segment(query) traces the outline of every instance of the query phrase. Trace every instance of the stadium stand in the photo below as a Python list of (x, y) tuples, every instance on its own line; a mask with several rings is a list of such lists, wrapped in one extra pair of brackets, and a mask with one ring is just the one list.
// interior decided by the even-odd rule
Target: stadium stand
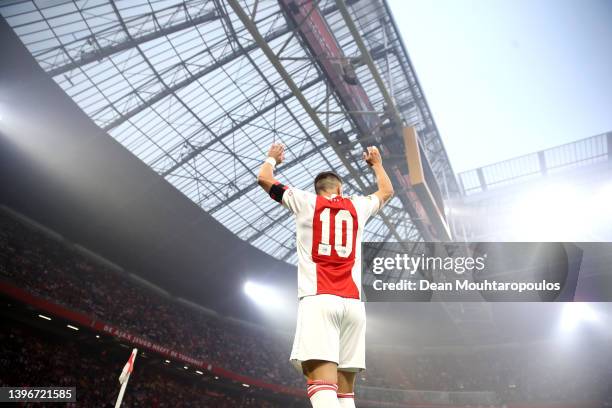
[[(243, 374), (290, 386), (301, 385), (302, 379), (285, 358), (278, 358), (284, 352), (288, 357), (287, 342), (282, 343), (278, 337), (261, 331), (255, 336), (234, 324), (221, 320), (213, 321), (207, 316), (144, 287), (139, 286), (107, 267), (92, 262), (80, 253), (29, 229), (25, 228), (14, 219), (2, 217), (2, 247), (1, 274), (18, 286), (32, 293), (99, 320), (110, 323), (119, 328), (169, 348)], [(261, 364), (251, 364), (254, 360)]]
[[(252, 378), (299, 394), (303, 380), (287, 361), (289, 339), (279, 333), (262, 331), (250, 326), (200, 312), (123, 276), (118, 272), (89, 258), (69, 244), (50, 237), (6, 212), (0, 212), (0, 283), (2, 288), (15, 287), (98, 321), (102, 321), (156, 344), (226, 370), (226, 374)], [(460, 352), (434, 352), (417, 354), (401, 348), (387, 349), (375, 347), (369, 356), (367, 372), (361, 377), (358, 391), (374, 406), (411, 402), (426, 406), (464, 406), (483, 399), (493, 404), (534, 404), (557, 401), (556, 407), (597, 407), (600, 402), (588, 402), (611, 386), (606, 360), (578, 349), (563, 359), (543, 359), (542, 348), (550, 347), (544, 343), (534, 345), (528, 353), (512, 347), (477, 348)], [(2, 335), (3, 371), (12, 375), (2, 379), (4, 384), (51, 383), (66, 384), (91, 381), (84, 387), (108, 395), (116, 391), (115, 377), (109, 385), (96, 383), (109, 376), (100, 373), (119, 373), (122, 363), (100, 365), (104, 350), (80, 350), (76, 343), (56, 343), (25, 328), (13, 328)], [(167, 395), (182, 393), (186, 406), (202, 406), (201, 398), (217, 398), (216, 407), (243, 406), (272, 407), (276, 405), (249, 405), (248, 399), (238, 403), (229, 396), (208, 395), (189, 383), (178, 380), (167, 381), (163, 372), (152, 370), (142, 374), (145, 378), (130, 393), (131, 406), (151, 406), (137, 401), (157, 401), (159, 407), (174, 405)], [(35, 373), (52, 372), (46, 379)], [(12, 363), (25, 370), (9, 369)], [(81, 375), (78, 367), (84, 367), (88, 373)], [(561, 369), (563, 365), (571, 365), (573, 370)]]
[[(11, 327), (8, 331), (0, 333), (0, 340), (3, 352), (0, 358), (0, 370), (4, 373), (0, 378), (0, 386), (77, 386), (77, 402), (66, 406), (112, 407), (118, 391), (116, 374), (120, 373), (124, 362), (114, 354), (85, 347), (77, 341), (67, 341), (24, 327)], [(125, 406), (154, 408), (175, 407), (193, 407), (212, 406), (220, 408), (249, 407), (274, 408), (287, 407), (287, 403), (268, 401), (259, 394), (257, 397), (243, 393), (237, 395), (235, 391), (188, 382), (167, 370), (156, 369), (143, 363), (135, 365), (135, 371), (130, 383), (131, 390), (124, 399)], [(109, 401), (105, 406), (101, 401)], [(50, 402), (48, 406), (58, 406)], [(15, 366), (21, 367), (16, 371)]]

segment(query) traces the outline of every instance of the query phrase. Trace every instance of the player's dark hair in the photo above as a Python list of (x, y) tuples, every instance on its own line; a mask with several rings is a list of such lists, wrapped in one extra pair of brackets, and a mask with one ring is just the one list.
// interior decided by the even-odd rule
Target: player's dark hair
[(322, 172), (318, 174), (315, 178), (314, 182), (315, 192), (318, 194), (324, 191), (330, 191), (334, 189), (338, 184), (342, 184), (342, 181), (339, 176), (335, 173), (331, 171), (325, 171), (327, 172)]

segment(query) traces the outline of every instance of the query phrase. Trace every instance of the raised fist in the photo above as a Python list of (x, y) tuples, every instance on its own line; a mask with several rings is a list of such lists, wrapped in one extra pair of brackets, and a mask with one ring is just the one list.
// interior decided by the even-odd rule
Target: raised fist
[(379, 151), (377, 147), (373, 146), (368, 146), (366, 151), (363, 154), (363, 158), (369, 166), (373, 166), (378, 164), (382, 164), (382, 158)]
[(278, 165), (279, 164), (284, 160), (284, 155), (285, 147), (283, 144), (279, 143), (273, 143), (270, 148), (268, 152), (268, 157), (271, 157), (275, 159)]

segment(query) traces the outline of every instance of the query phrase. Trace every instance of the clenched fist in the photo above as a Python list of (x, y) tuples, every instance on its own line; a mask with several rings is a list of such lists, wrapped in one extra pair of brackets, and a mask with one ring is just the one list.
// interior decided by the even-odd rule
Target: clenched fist
[(366, 151), (363, 154), (363, 158), (369, 166), (373, 166), (375, 165), (382, 164), (382, 158), (379, 151), (377, 147), (373, 146), (368, 146)]
[(268, 157), (271, 157), (275, 159), (278, 165), (279, 164), (284, 160), (284, 155), (285, 147), (283, 144), (279, 143), (273, 143), (270, 148), (268, 152)]

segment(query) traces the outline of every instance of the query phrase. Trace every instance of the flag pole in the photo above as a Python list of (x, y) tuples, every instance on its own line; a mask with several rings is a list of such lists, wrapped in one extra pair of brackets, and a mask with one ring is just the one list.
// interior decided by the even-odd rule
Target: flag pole
[(125, 365), (119, 378), (119, 381), (121, 385), (120, 391), (118, 397), (116, 401), (115, 408), (120, 408), (123, 398), (128, 382), (131, 373), (132, 373), (137, 352), (137, 348), (134, 348), (127, 363)]

